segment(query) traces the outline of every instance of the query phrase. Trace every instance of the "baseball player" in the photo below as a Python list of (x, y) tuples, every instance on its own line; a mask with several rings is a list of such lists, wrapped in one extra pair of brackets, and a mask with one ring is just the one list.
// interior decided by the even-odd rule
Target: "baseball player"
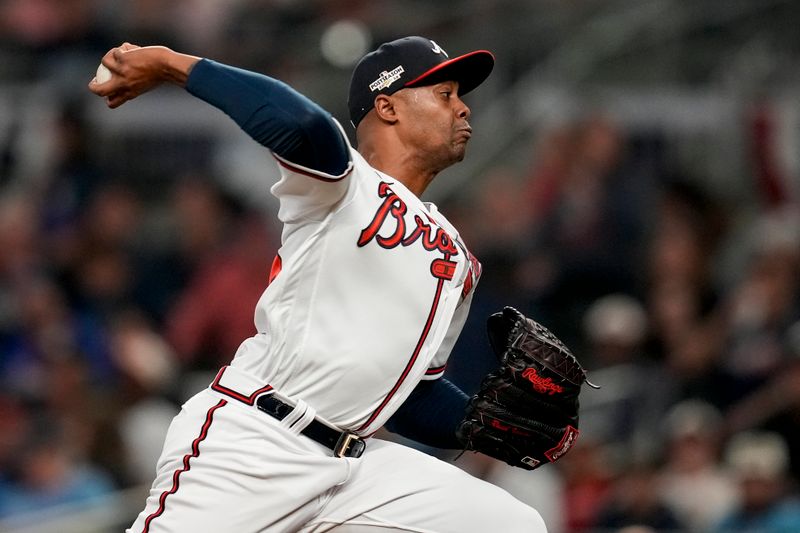
[(113, 109), (163, 83), (174, 83), (229, 115), (244, 131), (270, 151), (281, 169), (281, 178), (270, 190), (281, 201), (277, 216), (283, 225), (282, 244), (269, 272), (269, 283), (254, 311), (258, 334), (244, 340), (229, 366), (223, 367), (208, 388), (186, 402), (169, 429), (148, 500), (129, 532), (286, 532), (291, 531), (546, 532), (539, 514), (500, 489), (467, 474), (452, 465), (402, 445), (371, 437), (381, 426), (428, 445), (453, 449), (462, 448), (454, 434), (469, 398), (442, 376), (450, 353), (465, 320), (481, 267), (458, 233), (435, 206), (418, 198), (439, 172), (462, 159), (471, 134), (470, 111), (460, 97), (482, 83), (493, 69), (494, 57), (485, 49), (452, 58), (435, 42), (418, 36), (385, 43), (355, 66), (349, 93), (349, 108), (359, 147), (356, 151), (332, 116), (285, 84), (275, 79), (160, 47), (139, 47), (127, 43), (108, 52), (101, 61), (113, 74), (108, 82), (91, 81), (88, 87)]

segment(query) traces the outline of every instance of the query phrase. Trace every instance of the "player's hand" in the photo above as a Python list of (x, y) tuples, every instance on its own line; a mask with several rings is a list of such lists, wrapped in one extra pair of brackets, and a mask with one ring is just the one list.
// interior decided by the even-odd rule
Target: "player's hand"
[(177, 53), (164, 46), (150, 46), (142, 47), (129, 43), (125, 43), (108, 51), (100, 62), (109, 69), (112, 75), (111, 79), (103, 83), (98, 83), (96, 79), (92, 79), (88, 86), (93, 93), (106, 99), (107, 105), (111, 108), (115, 108), (147, 92), (165, 82), (184, 84), (192, 65), (200, 58)]

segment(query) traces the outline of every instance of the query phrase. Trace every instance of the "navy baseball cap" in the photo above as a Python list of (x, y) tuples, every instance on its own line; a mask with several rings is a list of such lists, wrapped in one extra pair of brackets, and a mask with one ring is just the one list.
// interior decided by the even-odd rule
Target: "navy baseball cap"
[(356, 127), (368, 112), (373, 108), (375, 97), (379, 94), (392, 94), (403, 88), (430, 85), (444, 81), (453, 80), (459, 82), (459, 96), (464, 95), (478, 86), (488, 77), (494, 67), (494, 56), (488, 50), (478, 50), (452, 58), (435, 42), (429, 39), (417, 36), (410, 36), (382, 44), (378, 49), (365, 55), (356, 66), (352, 76), (348, 100), (351, 122)]

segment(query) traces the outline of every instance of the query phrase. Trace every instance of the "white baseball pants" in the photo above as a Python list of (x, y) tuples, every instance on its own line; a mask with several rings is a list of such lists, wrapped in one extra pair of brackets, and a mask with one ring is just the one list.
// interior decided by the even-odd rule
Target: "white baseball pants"
[(193, 533), (322, 532), (355, 533), (399, 531), (433, 533), (504, 532), (546, 533), (546, 528), (538, 512), (519, 501), (500, 488), (469, 475), (457, 467), (400, 444), (369, 438), (365, 453), (359, 458), (336, 458), (329, 449), (298, 433), (304, 422), (291, 414), (281, 422), (254, 408), (207, 388), (188, 401), (174, 420), (168, 432), (147, 503), (128, 533)]

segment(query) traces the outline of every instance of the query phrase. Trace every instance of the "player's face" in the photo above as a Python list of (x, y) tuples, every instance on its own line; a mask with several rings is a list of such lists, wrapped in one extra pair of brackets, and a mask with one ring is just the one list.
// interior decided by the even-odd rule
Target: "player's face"
[(458, 95), (458, 82), (448, 81), (438, 84), (402, 90), (396, 94), (401, 96), (402, 105), (400, 109), (403, 132), (406, 143), (417, 151), (416, 155), (430, 159), (429, 163), (437, 172), (463, 159), (467, 143), (472, 135), (468, 121), (470, 110)]

